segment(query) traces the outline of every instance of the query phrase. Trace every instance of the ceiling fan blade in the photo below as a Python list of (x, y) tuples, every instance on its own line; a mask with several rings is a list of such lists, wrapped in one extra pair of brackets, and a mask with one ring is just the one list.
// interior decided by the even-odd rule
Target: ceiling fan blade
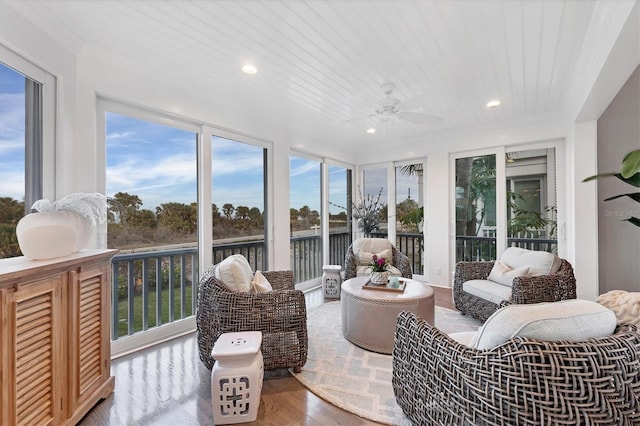
[(443, 117), (436, 116), (424, 113), (408, 111), (402, 111), (397, 114), (398, 118), (415, 123), (425, 125), (431, 126), (435, 126), (440, 124), (444, 121)]

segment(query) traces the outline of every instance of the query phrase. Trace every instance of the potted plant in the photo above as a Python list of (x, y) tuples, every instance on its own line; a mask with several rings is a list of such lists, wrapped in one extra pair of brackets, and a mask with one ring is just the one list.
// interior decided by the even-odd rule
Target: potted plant
[(371, 268), (370, 279), (371, 283), (378, 285), (386, 284), (388, 281), (390, 273), (388, 269), (389, 264), (385, 258), (381, 257), (374, 254), (371, 261), (367, 266)]
[(98, 193), (72, 193), (53, 203), (46, 199), (37, 200), (32, 206), (32, 210), (36, 211), (25, 216), (17, 223), (16, 234), (20, 248), (24, 256), (31, 259), (48, 259), (66, 256), (87, 247), (93, 227), (98, 222), (105, 222), (107, 215), (107, 209), (106, 196)]
[[(622, 162), (620, 171), (616, 172), (604, 173), (591, 176), (582, 181), (585, 182), (601, 178), (613, 176), (637, 188), (640, 187), (640, 149), (629, 152), (625, 155)], [(624, 197), (628, 197), (637, 202), (640, 203), (640, 192), (630, 192), (606, 198), (604, 201), (608, 201)], [(640, 217), (631, 216), (623, 221), (627, 221), (640, 228)]]

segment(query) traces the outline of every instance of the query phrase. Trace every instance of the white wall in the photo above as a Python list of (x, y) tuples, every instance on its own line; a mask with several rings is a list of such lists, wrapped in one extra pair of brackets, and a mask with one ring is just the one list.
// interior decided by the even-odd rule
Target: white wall
[[(609, 201), (603, 201), (608, 197), (631, 192), (635, 192), (635, 188), (615, 178), (605, 178), (597, 181), (598, 204), (597, 216), (598, 222), (599, 292), (603, 293), (612, 290), (619, 289), (631, 291), (640, 291), (640, 228), (622, 220), (634, 216), (640, 218), (640, 204), (627, 197)], [(630, 151), (640, 149), (640, 67), (638, 67), (599, 119), (597, 127), (597, 167), (598, 173), (619, 171), (622, 157)]]

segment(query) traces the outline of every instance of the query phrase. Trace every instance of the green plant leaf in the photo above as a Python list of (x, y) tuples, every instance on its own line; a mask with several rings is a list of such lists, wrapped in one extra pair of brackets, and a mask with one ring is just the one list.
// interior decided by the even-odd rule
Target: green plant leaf
[(596, 175), (591, 176), (584, 179), (583, 180), (582, 182), (586, 182), (594, 180), (605, 177), (609, 177), (614, 176), (617, 174), (612, 172), (610, 173), (604, 173)]
[(638, 193), (632, 193), (622, 194), (614, 196), (604, 199), (604, 201), (614, 200), (615, 199), (625, 197), (625, 196), (630, 198), (640, 203), (640, 192)]
[(635, 226), (640, 227), (640, 218), (634, 217), (630, 217), (629, 219), (625, 219), (624, 221), (628, 221), (635, 225)]
[(621, 168), (620, 173), (623, 177), (628, 179), (635, 174), (640, 174), (640, 149), (629, 152), (630, 153), (626, 154), (623, 160)]
[(613, 175), (616, 177), (624, 182), (625, 182), (636, 187), (640, 187), (640, 172), (639, 172), (627, 178), (623, 177), (622, 175), (618, 173)]

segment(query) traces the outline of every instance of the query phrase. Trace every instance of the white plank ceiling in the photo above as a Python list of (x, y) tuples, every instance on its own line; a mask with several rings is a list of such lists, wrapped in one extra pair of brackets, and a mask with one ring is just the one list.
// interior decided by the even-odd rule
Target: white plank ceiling
[[(390, 140), (399, 143), (421, 137), (428, 141), (446, 133), (479, 128), (493, 128), (522, 121), (569, 116), (576, 113), (575, 95), (583, 73), (588, 72), (600, 37), (607, 30), (606, 13), (625, 1), (557, 0), (460, 0), (406, 1), (363, 0), (227, 1), (30, 1), (7, 1), (13, 8), (73, 51), (94, 47), (104, 49), (139, 64), (141, 74), (146, 73), (207, 102), (218, 104), (236, 119), (210, 117), (211, 123), (224, 125), (258, 117), (264, 124), (263, 133), (254, 135), (271, 141), (283, 134), (338, 144), (367, 144)], [(443, 117), (442, 124), (428, 126), (394, 118), (385, 123), (366, 117), (374, 112), (383, 94), (380, 84), (391, 81), (397, 86), (393, 96), (411, 106), (411, 110)], [(247, 60), (258, 66), (258, 73), (250, 77), (241, 73), (240, 68)], [(487, 109), (484, 104), (496, 97), (503, 102), (499, 108)], [(377, 125), (378, 133), (371, 137), (363, 130)]]

